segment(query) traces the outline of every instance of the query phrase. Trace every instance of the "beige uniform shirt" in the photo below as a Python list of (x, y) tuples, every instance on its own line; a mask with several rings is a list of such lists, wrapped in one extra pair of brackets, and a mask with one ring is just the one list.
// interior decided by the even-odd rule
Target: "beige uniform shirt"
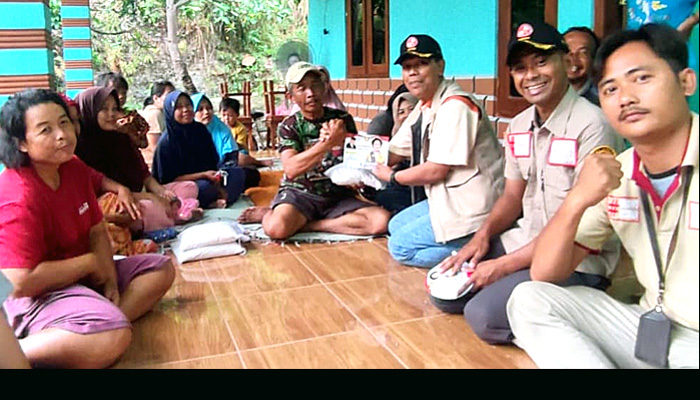
[[(638, 280), (646, 290), (639, 304), (649, 310), (655, 306), (658, 293), (658, 274), (641, 202), (639, 187), (645, 188), (653, 211), (659, 249), (665, 277), (664, 311), (673, 321), (697, 331), (699, 315), (699, 285), (698, 228), (699, 212), (698, 161), (699, 133), (698, 114), (692, 113), (693, 122), (686, 152), (681, 165), (685, 168), (692, 167), (688, 198), (683, 202), (684, 177), (679, 177), (670, 187), (664, 198), (659, 197), (652, 187), (639, 158), (632, 147), (616, 158), (621, 162), (624, 176), (620, 187), (612, 191), (609, 196), (597, 205), (588, 209), (581, 220), (576, 237), (576, 242), (590, 249), (600, 249), (607, 238), (616, 233), (633, 261)], [(670, 259), (670, 263), (666, 264), (667, 256), (671, 250), (671, 239), (677, 225), (678, 229), (677, 243)]]
[[(567, 92), (551, 115), (541, 126), (537, 125), (535, 106), (528, 108), (513, 119), (506, 133), (506, 160), (505, 175), (506, 179), (526, 180), (527, 184), (522, 201), (523, 215), (517, 222), (515, 227), (501, 234), (501, 240), (507, 253), (511, 253), (528, 244), (536, 238), (561, 205), (572, 186), (583, 164), (584, 159), (596, 146), (607, 145), (621, 151), (621, 140), (608, 123), (600, 109), (578, 95), (570, 86)], [(619, 256), (619, 242), (613, 239), (603, 250), (602, 254), (589, 256), (576, 270), (580, 272), (609, 276), (616, 268)]]
[(153, 105), (149, 105), (139, 112), (149, 124), (149, 134), (160, 134), (164, 131), (166, 127), (165, 122), (165, 118), (164, 114), (162, 110)]
[[(497, 137), (485, 111), (479, 106), (479, 102), (461, 89), (458, 84), (452, 81), (442, 81), (432, 100), (426, 103), (421, 102), (407, 118), (390, 143), (390, 151), (398, 155), (411, 157), (412, 139), (411, 128), (422, 114), (422, 130), (425, 138), (421, 160), (451, 166), (445, 181), (431, 184), (425, 186), (430, 212), (431, 223), (437, 242), (445, 242), (465, 236), (476, 231), (485, 219), (503, 190), (503, 152), (498, 142)], [(469, 100), (463, 101), (466, 96)]]

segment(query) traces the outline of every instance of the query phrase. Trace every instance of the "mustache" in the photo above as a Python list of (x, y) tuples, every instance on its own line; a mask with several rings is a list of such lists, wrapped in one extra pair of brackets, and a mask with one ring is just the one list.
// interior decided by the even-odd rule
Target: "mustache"
[(618, 117), (618, 121), (621, 121), (628, 117), (630, 114), (639, 113), (647, 113), (650, 111), (648, 110), (640, 107), (636, 107), (632, 106), (622, 110), (619, 115)]

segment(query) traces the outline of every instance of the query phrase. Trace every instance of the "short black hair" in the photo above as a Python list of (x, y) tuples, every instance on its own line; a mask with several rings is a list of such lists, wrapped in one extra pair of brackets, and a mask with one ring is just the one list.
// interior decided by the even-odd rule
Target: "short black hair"
[(236, 99), (226, 97), (228, 98), (223, 98), (219, 106), (219, 111), (222, 112), (228, 109), (232, 109), (236, 114), (240, 114), (240, 102)]
[(378, 141), (380, 144), (380, 145), (382, 144), (382, 140), (379, 138), (374, 138), (371, 142), (372, 145), (374, 145), (374, 143)]
[(584, 26), (574, 26), (566, 30), (563, 34), (564, 38), (568, 33), (575, 32), (579, 32), (588, 34), (593, 40), (594, 47), (593, 50), (594, 55), (600, 45), (600, 41), (596, 34), (589, 28)]
[(127, 81), (122, 74), (113, 72), (104, 72), (100, 73), (96, 79), (96, 86), (104, 87), (111, 86), (118, 90), (123, 88), (126, 92), (130, 89)]
[(617, 50), (621, 47), (632, 42), (645, 42), (657, 56), (665, 60), (676, 74), (687, 68), (689, 59), (687, 46), (685, 41), (676, 29), (663, 24), (650, 23), (643, 25), (638, 30), (629, 30), (619, 31), (606, 38), (602, 43), (600, 48), (596, 54), (593, 65), (592, 76), (596, 85), (599, 83), (602, 77), (607, 59)]
[(28, 155), (21, 151), (19, 147), (20, 143), (26, 140), (26, 128), (25, 116), (27, 111), (34, 106), (46, 103), (54, 103), (59, 105), (63, 108), (67, 115), (70, 115), (68, 108), (63, 100), (56, 92), (45, 89), (27, 89), (9, 98), (0, 110), (0, 161), (10, 169), (14, 169), (29, 165), (30, 161)]
[(152, 85), (150, 95), (151, 93), (151, 97), (155, 95), (159, 96), (159, 97), (163, 95), (167, 88), (172, 88), (174, 91), (175, 87), (170, 81), (166, 80), (159, 80), (161, 81), (157, 81)]

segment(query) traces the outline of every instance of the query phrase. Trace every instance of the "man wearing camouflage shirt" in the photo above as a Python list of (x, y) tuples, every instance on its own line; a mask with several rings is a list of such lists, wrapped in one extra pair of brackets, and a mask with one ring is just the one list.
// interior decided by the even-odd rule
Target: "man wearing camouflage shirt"
[(269, 207), (253, 207), (244, 211), (239, 219), (241, 223), (262, 222), (264, 232), (272, 239), (283, 240), (301, 230), (360, 235), (373, 235), (385, 233), (390, 215), (386, 210), (367, 202), (358, 200), (351, 189), (333, 184), (324, 173), (329, 168), (342, 162), (343, 141), (348, 133), (357, 133), (352, 116), (346, 112), (322, 106), (322, 96), (325, 88), (319, 70), (310, 63), (299, 62), (290, 67), (284, 80), (293, 101), (300, 107), (300, 111), (286, 118), (278, 127), (279, 149), (284, 169), (284, 174), (279, 191)]

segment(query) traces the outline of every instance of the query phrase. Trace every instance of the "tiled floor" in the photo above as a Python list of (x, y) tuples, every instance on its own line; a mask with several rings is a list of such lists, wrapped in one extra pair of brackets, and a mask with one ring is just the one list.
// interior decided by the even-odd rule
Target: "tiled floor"
[(279, 245), (250, 244), (246, 256), (236, 256), (178, 265), (178, 276), (172, 288), (152, 312), (134, 323), (134, 338), (131, 347), (114, 368), (535, 368), (526, 353), (513, 346), (490, 346), (477, 339), (460, 316), (444, 315), (430, 305), (423, 288), (425, 271), (402, 266), (393, 261), (386, 248), (386, 238), (369, 242), (327, 244)]

